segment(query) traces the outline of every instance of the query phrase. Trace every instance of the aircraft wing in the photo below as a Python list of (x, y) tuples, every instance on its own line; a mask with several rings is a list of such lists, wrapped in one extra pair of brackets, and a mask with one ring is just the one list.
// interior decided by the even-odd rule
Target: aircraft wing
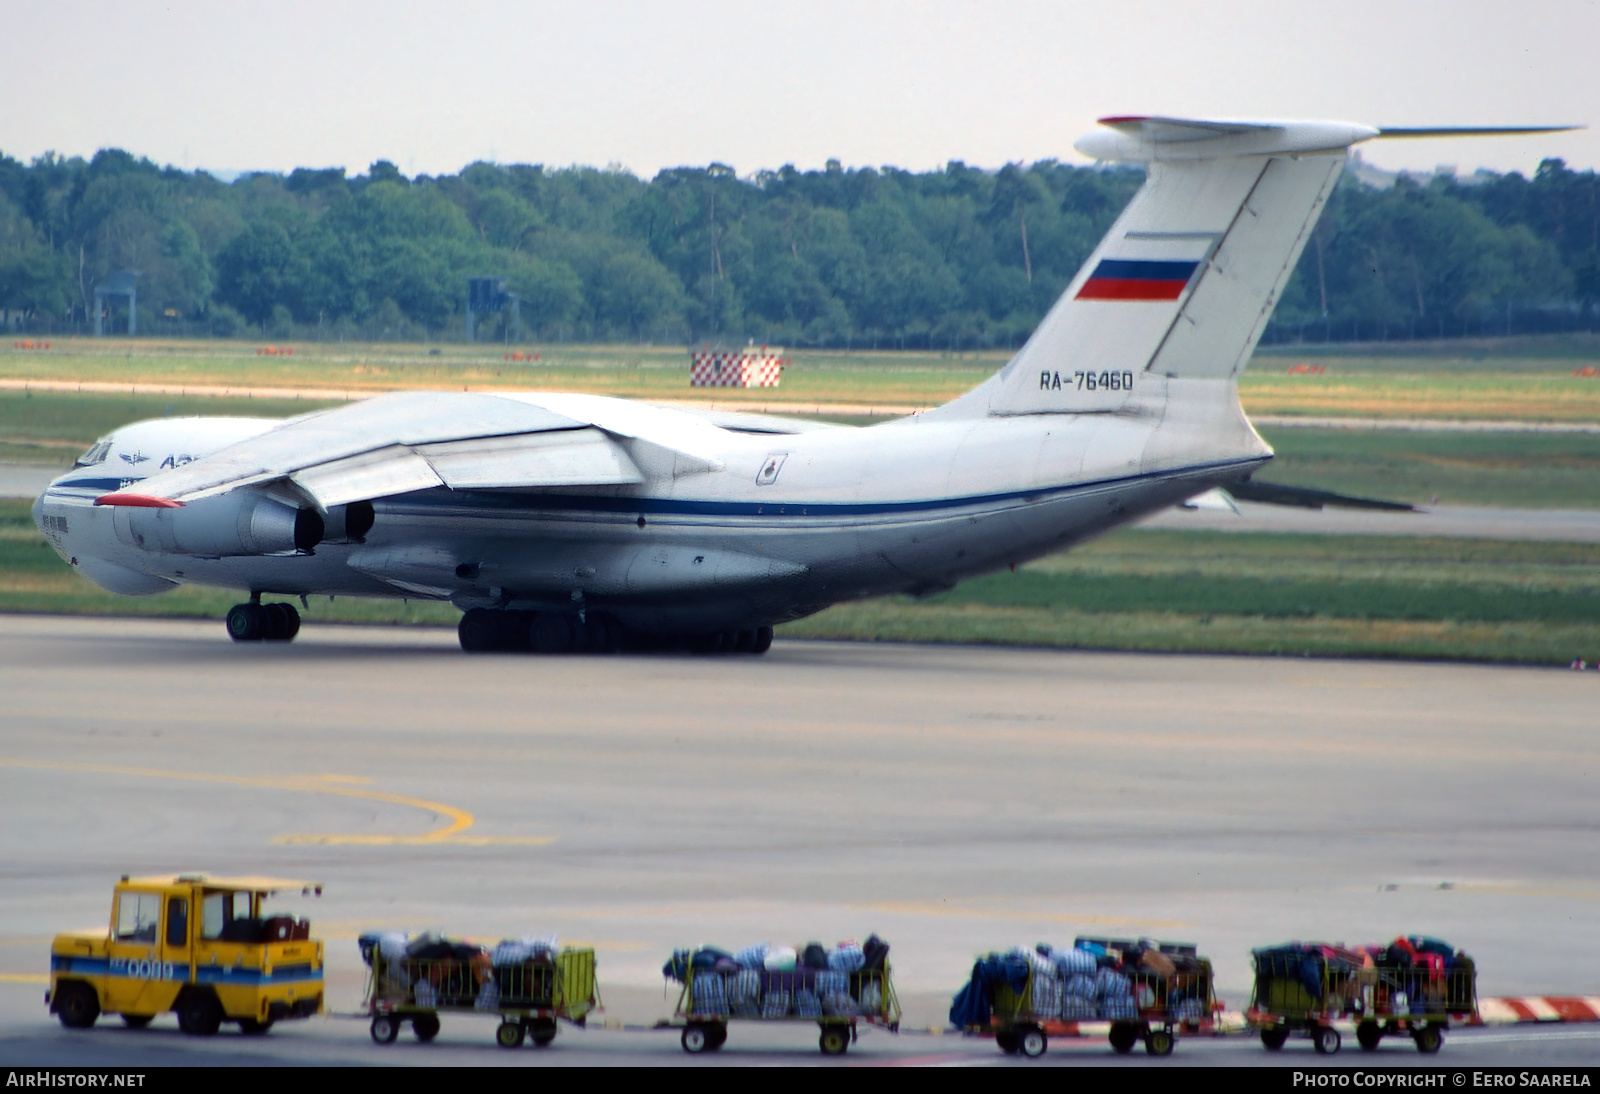
[(283, 483), (322, 508), (441, 486), (460, 489), (639, 483), (645, 479), (621, 438), (650, 444), (676, 455), (679, 472), (718, 469), (721, 430), (692, 416), (611, 399), (573, 395), (398, 392), (291, 419), (273, 429), (188, 464), (141, 480), (138, 495), (186, 502), (245, 486)]

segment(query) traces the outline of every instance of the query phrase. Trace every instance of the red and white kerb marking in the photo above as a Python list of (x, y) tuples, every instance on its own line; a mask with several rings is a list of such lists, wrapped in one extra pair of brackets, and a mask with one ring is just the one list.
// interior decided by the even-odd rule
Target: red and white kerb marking
[(717, 352), (708, 350), (692, 353), (691, 387), (778, 387), (784, 359), (779, 352), (763, 347), (758, 351)]
[(1479, 1000), (1479, 1023), (1487, 1025), (1514, 1024), (1537, 1022), (1600, 1022), (1600, 997), (1531, 996), (1527, 997), (1486, 997)]

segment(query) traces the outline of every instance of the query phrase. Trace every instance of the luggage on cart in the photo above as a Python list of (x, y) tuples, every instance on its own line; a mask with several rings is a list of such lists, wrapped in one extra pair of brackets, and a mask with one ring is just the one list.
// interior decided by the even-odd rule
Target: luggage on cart
[(495, 1041), (503, 1047), (516, 1048), (529, 1038), (537, 1048), (549, 1045), (556, 1035), (558, 1018), (583, 1027), (589, 1013), (600, 1008), (593, 949), (558, 947), (553, 938), (506, 940), (491, 950), (474, 943), (425, 934), (415, 938), (397, 933), (362, 935), (358, 943), (369, 970), (366, 998), (373, 1040), (382, 1044), (393, 1043), (407, 1020), (419, 1040), (429, 1042), (440, 1032), (440, 1012), (494, 1015), (500, 1019)]
[(1079, 937), (1071, 948), (1058, 949), (1046, 944), (978, 957), (968, 984), (952, 1001), (951, 1023), (971, 1033), (992, 1034), (1001, 1050), (1034, 1058), (1046, 1052), (1050, 1035), (1077, 1035), (1080, 1021), (1109, 1021), (1109, 1043), (1118, 1054), (1128, 1053), (1142, 1040), (1151, 1055), (1170, 1055), (1180, 1032), (1211, 1031), (1220, 1004), (1214, 999), (1212, 965), (1189, 943)]
[(682, 1027), (681, 1046), (690, 1053), (716, 1051), (725, 1043), (730, 1020), (814, 1022), (820, 1027), (819, 1045), (823, 1054), (842, 1055), (857, 1038), (860, 1024), (897, 1031), (901, 1012), (891, 981), (887, 957), (889, 946), (873, 935), (863, 943), (843, 942), (830, 950), (815, 942), (793, 948), (759, 944), (731, 953), (712, 947), (675, 951), (663, 968), (663, 976), (682, 985), (673, 1021)]
[(1475, 964), (1469, 956), (1436, 939), (1409, 935), (1384, 946), (1347, 947), (1342, 944), (1292, 943), (1252, 951), (1256, 982), (1246, 1018), (1269, 1050), (1280, 1050), (1292, 1034), (1305, 1033), (1318, 1053), (1333, 1054), (1341, 1048), (1341, 1036), (1333, 1026), (1334, 1021), (1353, 1021), (1362, 1050), (1376, 1050), (1384, 1036), (1408, 1033), (1421, 1053), (1439, 1052), (1447, 1028), (1474, 1018), (1477, 1012)]

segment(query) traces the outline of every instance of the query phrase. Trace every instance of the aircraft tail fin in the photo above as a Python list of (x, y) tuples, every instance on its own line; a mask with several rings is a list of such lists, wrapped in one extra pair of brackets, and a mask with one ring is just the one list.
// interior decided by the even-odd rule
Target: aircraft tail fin
[(1379, 129), (1346, 123), (1221, 122), (1148, 117), (1102, 119), (1105, 129), (1078, 141), (1077, 149), (1098, 159), (1145, 163), (1147, 180), (1021, 350), (998, 375), (955, 402), (930, 414), (966, 416), (1117, 411), (1161, 391), (1171, 379), (1232, 379), (1244, 368), (1342, 169), (1349, 145), (1379, 135)]

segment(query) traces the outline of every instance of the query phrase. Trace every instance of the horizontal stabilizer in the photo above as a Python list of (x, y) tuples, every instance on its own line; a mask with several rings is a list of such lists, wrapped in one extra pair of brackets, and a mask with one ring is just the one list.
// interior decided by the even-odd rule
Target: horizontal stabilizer
[(1379, 127), (1377, 138), (1423, 138), (1493, 136), (1506, 136), (1576, 131), (1587, 127), (1577, 125), (1559, 125), (1555, 126), (1479, 127)]
[(1244, 480), (1227, 484), (1222, 488), (1236, 500), (1250, 502), (1321, 510), (1324, 506), (1392, 511), (1418, 512), (1417, 507), (1405, 503), (1351, 496), (1323, 490)]

